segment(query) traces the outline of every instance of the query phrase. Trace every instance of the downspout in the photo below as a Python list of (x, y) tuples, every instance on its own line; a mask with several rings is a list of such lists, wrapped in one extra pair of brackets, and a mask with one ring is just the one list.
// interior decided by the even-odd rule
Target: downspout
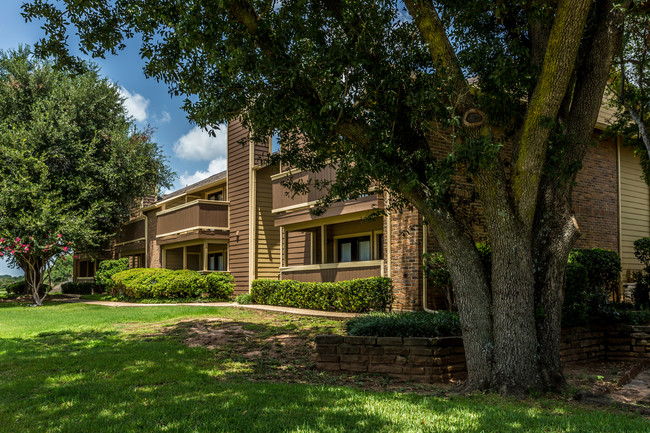
[(425, 255), (428, 251), (428, 226), (423, 222), (422, 226), (423, 234), (422, 264), (423, 270), (423, 294), (422, 298), (423, 304), (423, 310), (430, 313), (437, 313), (437, 311), (428, 308), (428, 280), (424, 272)]
[(145, 220), (145, 243), (144, 256), (144, 268), (148, 268), (149, 267), (148, 256), (148, 251), (149, 247), (148, 242), (148, 216), (143, 211), (143, 213)]

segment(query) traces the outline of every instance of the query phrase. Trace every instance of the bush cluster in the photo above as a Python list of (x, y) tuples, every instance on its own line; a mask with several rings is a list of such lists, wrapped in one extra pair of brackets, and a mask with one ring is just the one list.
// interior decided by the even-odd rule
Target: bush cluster
[[(10, 284), (4, 287), (8, 295), (17, 296), (26, 295), (30, 293), (26, 284), (25, 280), (20, 280)], [(45, 292), (45, 290), (49, 291), (50, 287), (48, 284), (42, 283), (38, 294), (42, 297)]]
[(618, 299), (618, 289), (620, 281), (621, 264), (619, 255), (614, 251), (596, 248), (589, 249), (576, 249), (571, 251), (566, 269), (564, 291), (564, 300), (562, 314), (562, 325), (566, 327), (584, 325), (592, 323), (597, 323), (604, 320), (613, 321), (618, 321), (620, 317), (615, 308), (611, 298)]
[(152, 268), (136, 268), (113, 274), (112, 279), (114, 284), (111, 290), (111, 295), (137, 299), (150, 298), (160, 298), (167, 299), (208, 297), (227, 301), (234, 290), (234, 278), (229, 274), (215, 272), (206, 275), (190, 270), (175, 270)]
[(372, 313), (354, 318), (347, 322), (346, 327), (348, 335), (359, 336), (400, 337), (436, 337), (460, 335), (460, 323), (457, 313), (442, 311), (432, 313), (417, 311), (418, 312), (394, 313)]
[(86, 282), (78, 283), (70, 282), (62, 284), (61, 289), (63, 294), (76, 294), (85, 295), (103, 291), (102, 288), (93, 283)]
[[(455, 309), (452, 286), (451, 277), (442, 253), (436, 252), (434, 253), (424, 253), (423, 256), (424, 261), (423, 266), (425, 277), (429, 279), (434, 290), (444, 294), (446, 299), (446, 307), (449, 311)], [(492, 256), (490, 246), (486, 243), (477, 243), (476, 246), (481, 258), (481, 261), (484, 269), (488, 270), (487, 275), (489, 284), (491, 279), (491, 274), (489, 271), (492, 265)]]
[(128, 258), (121, 258), (116, 260), (105, 260), (99, 263), (95, 278), (96, 283), (104, 287), (106, 291), (110, 291), (114, 285), (114, 283), (111, 277), (118, 273), (129, 269), (129, 262)]
[(252, 297), (250, 293), (243, 293), (237, 296), (236, 295), (235, 302), (236, 302), (241, 305), (248, 305), (253, 303), (253, 301)]
[(261, 279), (252, 281), (251, 294), (254, 303), (330, 311), (355, 312), (384, 311), (393, 302), (392, 281), (388, 278), (374, 277), (329, 283), (300, 282), (291, 280), (280, 280)]
[(643, 264), (643, 270), (639, 272), (634, 272), (633, 277), (636, 284), (633, 293), (634, 302), (637, 307), (646, 309), (650, 308), (650, 238), (641, 238), (634, 242), (635, 255), (639, 261)]

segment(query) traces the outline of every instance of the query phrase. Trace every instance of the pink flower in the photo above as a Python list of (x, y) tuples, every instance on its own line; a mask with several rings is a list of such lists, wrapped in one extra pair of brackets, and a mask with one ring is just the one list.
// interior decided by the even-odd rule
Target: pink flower
[(67, 252), (68, 248), (69, 247), (63, 247), (63, 251)]
[(4, 256), (4, 253), (0, 252), (0, 257)]
[(76, 259), (77, 257), (78, 259), (78, 255), (77, 255), (72, 256)]
[(61, 234), (57, 234), (57, 237), (60, 238), (63, 236)]
[(18, 237), (16, 237), (15, 242), (18, 243), (20, 242), (20, 238)]
[(0, 238), (0, 242), (4, 242), (6, 240), (4, 238)]

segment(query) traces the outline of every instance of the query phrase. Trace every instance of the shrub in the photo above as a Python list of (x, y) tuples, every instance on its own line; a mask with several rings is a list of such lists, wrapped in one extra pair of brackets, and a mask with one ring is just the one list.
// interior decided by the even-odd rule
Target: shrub
[[(26, 295), (31, 293), (28, 289), (25, 280), (22, 280), (15, 282), (4, 287), (4, 288), (9, 295), (16, 296)], [(50, 286), (42, 282), (39, 292), (39, 296), (44, 296), (45, 290), (50, 291)]]
[(227, 300), (232, 292), (234, 285), (234, 278), (228, 274), (214, 273), (203, 275), (193, 270), (175, 270), (152, 268), (136, 268), (117, 273), (112, 276), (114, 285), (111, 291), (111, 295), (139, 299), (170, 299), (207, 297)]
[(208, 286), (207, 287), (207, 292), (210, 297), (225, 300), (229, 300), (234, 291), (235, 283), (235, 279), (231, 274), (219, 272), (211, 272), (206, 277)]
[(61, 289), (63, 294), (79, 294), (81, 295), (92, 294), (96, 284), (86, 282), (82, 283), (67, 282), (67, 283), (62, 284)]
[(384, 310), (393, 302), (392, 285), (391, 279), (379, 277), (350, 280), (333, 283), (308, 283), (289, 280), (277, 280), (261, 279), (253, 281), (251, 288), (251, 295), (254, 302), (260, 304), (277, 305), (291, 307), (321, 310), (352, 312), (365, 312), (373, 310)]
[(642, 272), (633, 272), (633, 278), (636, 284), (633, 293), (634, 302), (637, 307), (644, 308), (650, 308), (650, 238), (641, 238), (634, 241), (635, 256), (642, 263), (644, 267)]
[(104, 287), (108, 292), (113, 287), (114, 283), (111, 277), (117, 273), (127, 270), (129, 267), (129, 262), (128, 258), (122, 258), (117, 260), (105, 260), (99, 263), (95, 278), (96, 283)]
[(609, 294), (615, 301), (619, 301), (619, 292), (620, 276), (622, 269), (619, 255), (614, 251), (597, 248), (589, 249), (576, 249), (572, 250), (569, 256), (569, 262), (576, 262), (584, 266), (588, 272), (588, 278), (589, 284), (588, 293), (595, 294), (600, 291), (604, 291)]
[[(444, 258), (440, 252), (428, 253), (423, 254), (424, 261), (423, 268), (425, 276), (430, 279), (435, 290), (445, 295), (447, 303), (447, 309), (451, 310), (454, 309), (454, 302), (451, 277)], [(484, 269), (490, 270), (492, 261), (491, 250), (490, 246), (486, 243), (477, 243), (476, 246), (479, 252)], [(489, 284), (491, 277), (490, 272), (487, 273)]]
[(419, 311), (404, 313), (372, 313), (351, 319), (346, 325), (348, 335), (363, 336), (394, 337), (435, 337), (460, 335), (460, 323), (457, 313), (442, 311), (432, 313)]
[(27, 289), (26, 284), (24, 280), (20, 280), (20, 281), (15, 282), (5, 286), (5, 289), (9, 295), (22, 295), (27, 293)]
[(562, 324), (565, 326), (576, 326), (586, 324), (589, 319), (589, 297), (588, 292), (589, 288), (588, 273), (586, 268), (578, 262), (568, 262), (566, 269), (564, 291), (564, 302), (562, 312)]
[(250, 293), (244, 293), (239, 295), (235, 298), (235, 302), (236, 302), (241, 305), (248, 305), (253, 303), (253, 301), (252, 297)]

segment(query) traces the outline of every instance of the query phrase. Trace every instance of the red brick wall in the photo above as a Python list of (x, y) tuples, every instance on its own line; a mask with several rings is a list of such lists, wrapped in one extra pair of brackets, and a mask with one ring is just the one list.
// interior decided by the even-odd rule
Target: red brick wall
[(610, 249), (618, 252), (619, 248), (618, 217), (618, 185), (617, 162), (617, 146), (613, 140), (599, 141), (596, 146), (589, 147), (583, 162), (583, 167), (577, 176), (576, 183), (573, 193), (573, 208), (582, 234), (576, 244), (575, 248), (587, 248), (596, 247)]
[(393, 213), (390, 220), (391, 240), (391, 273), (394, 289), (395, 300), (392, 307), (397, 310), (412, 310), (421, 308), (423, 270), (422, 269), (422, 244), (423, 240), (421, 218), (416, 210), (405, 209), (402, 213)]

